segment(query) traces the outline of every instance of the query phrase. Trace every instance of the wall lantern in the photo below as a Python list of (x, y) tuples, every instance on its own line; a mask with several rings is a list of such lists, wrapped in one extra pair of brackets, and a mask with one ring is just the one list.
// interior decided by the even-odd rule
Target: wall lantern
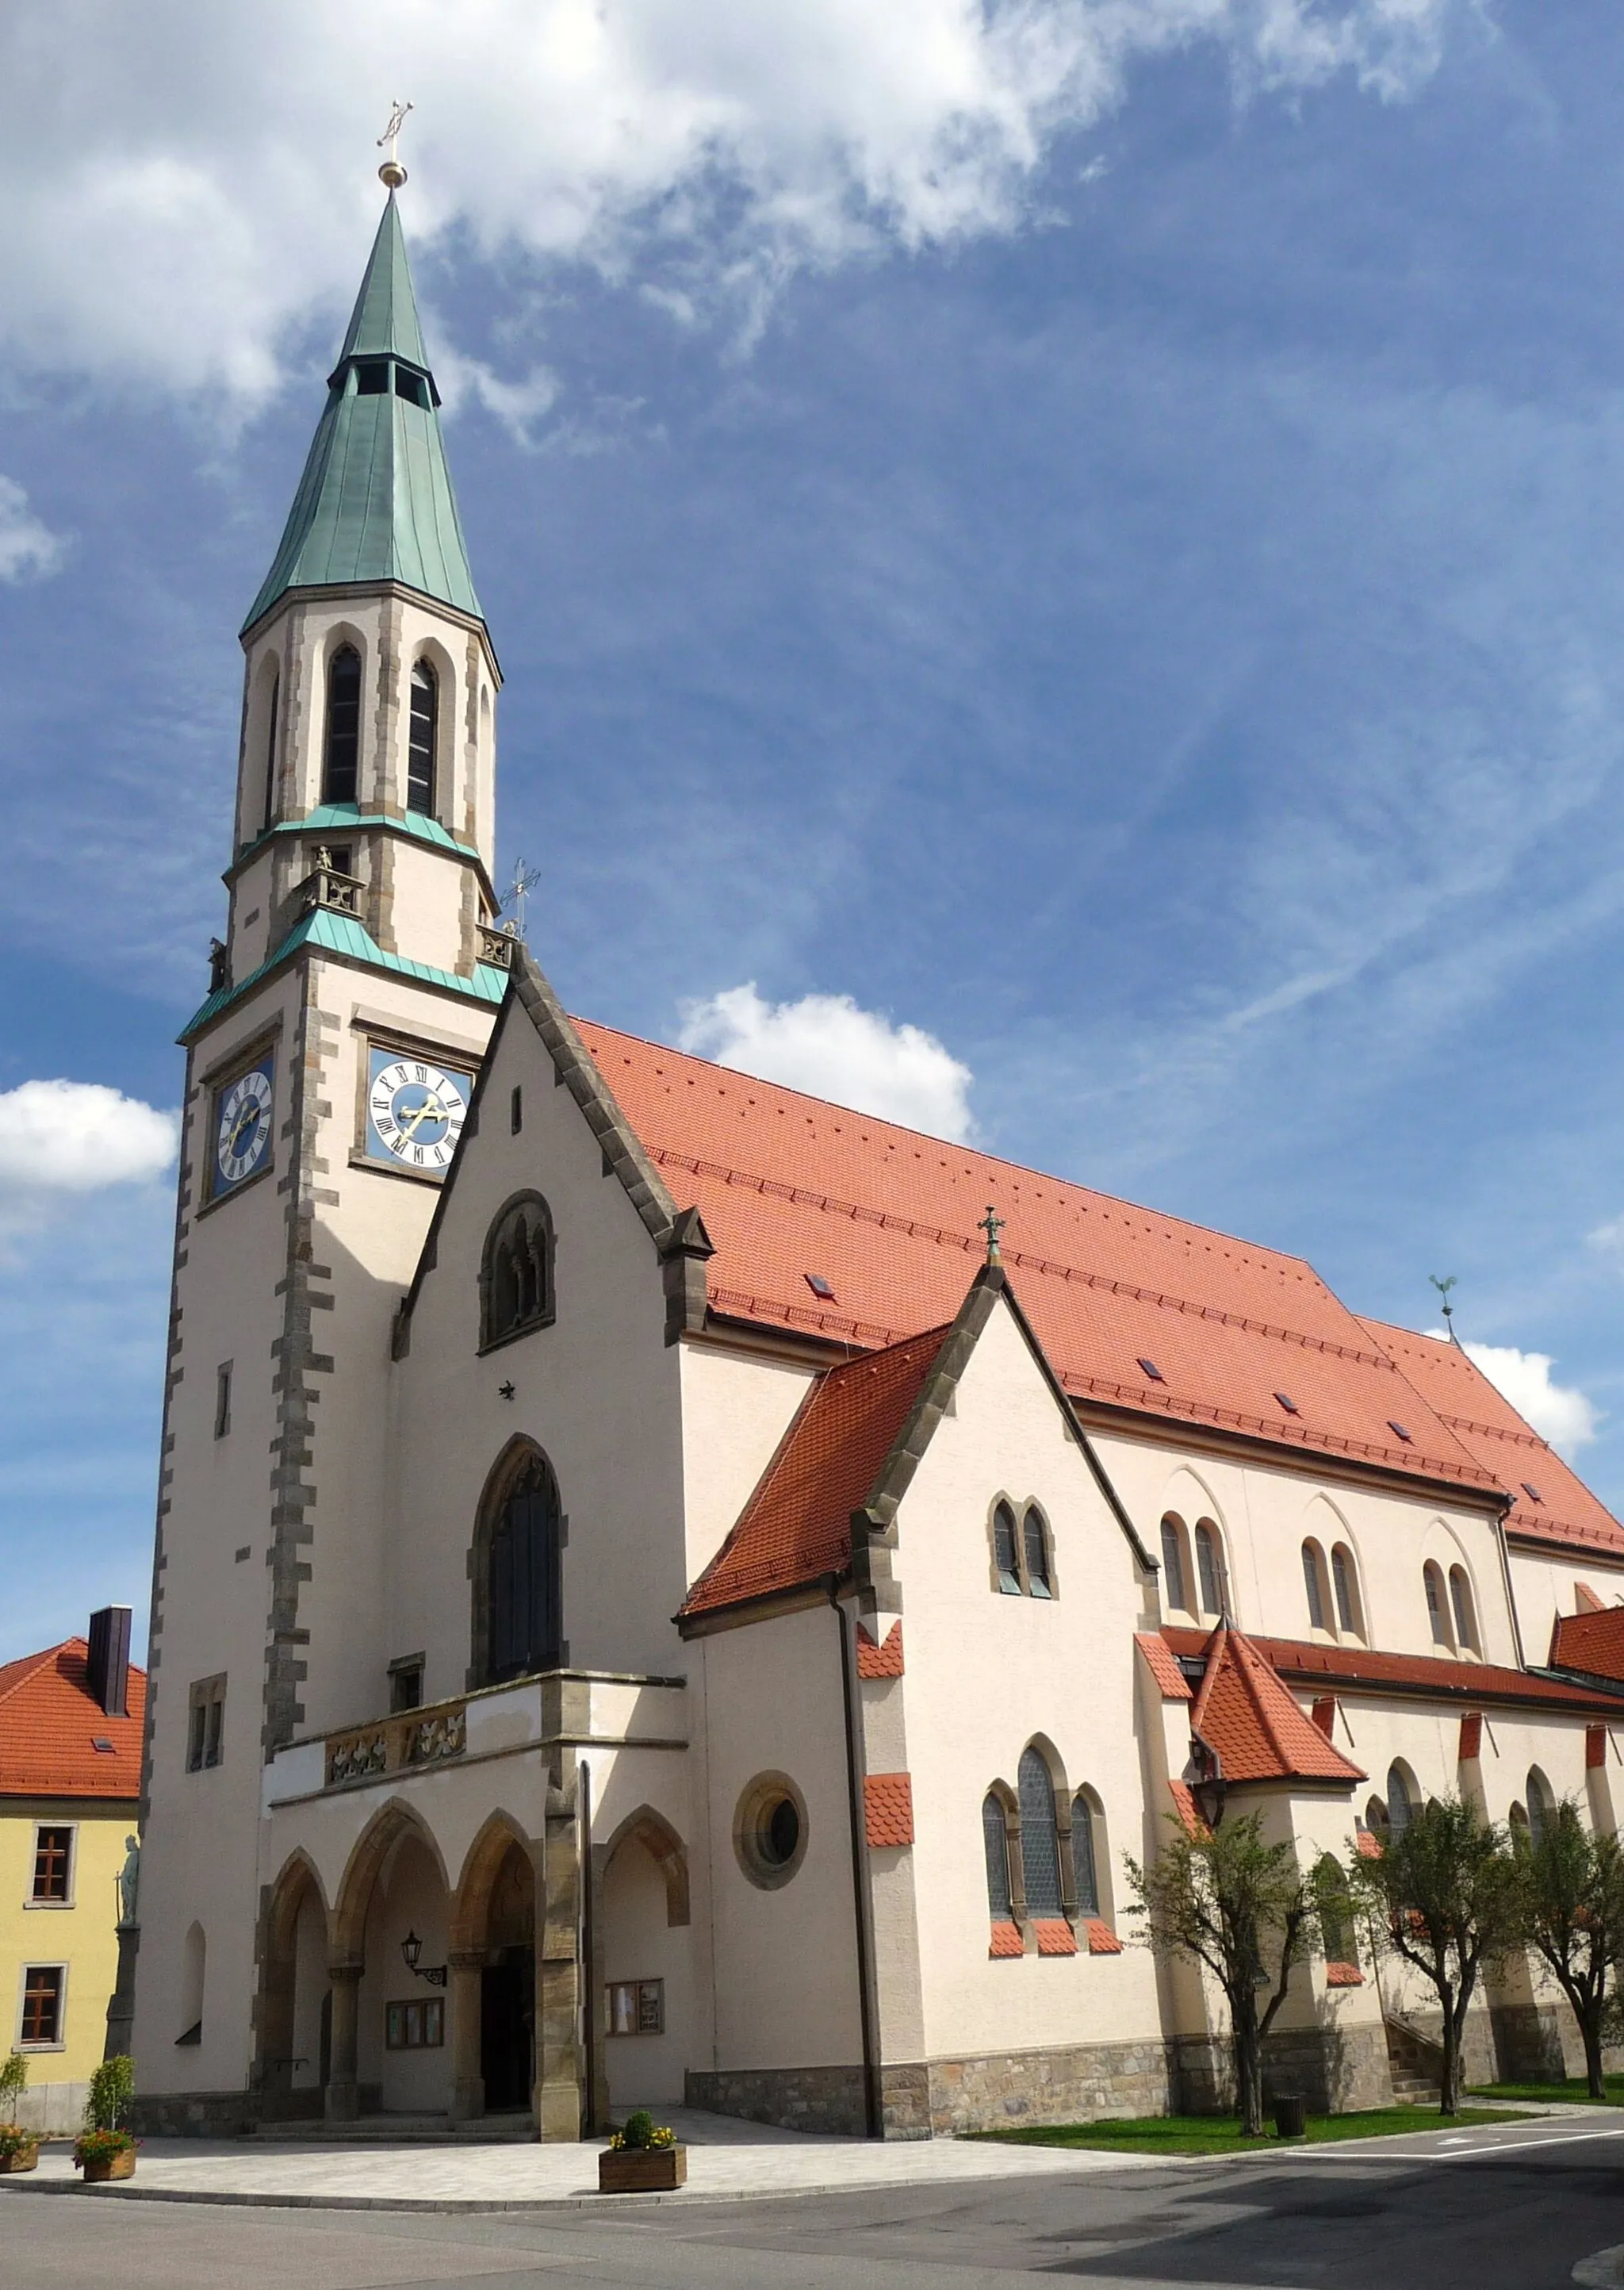
[(447, 1984), (447, 1968), (445, 1965), (420, 1967), (422, 1942), (412, 1928), (401, 1942), (401, 1950), (408, 1970), (431, 1985), (443, 1988)]

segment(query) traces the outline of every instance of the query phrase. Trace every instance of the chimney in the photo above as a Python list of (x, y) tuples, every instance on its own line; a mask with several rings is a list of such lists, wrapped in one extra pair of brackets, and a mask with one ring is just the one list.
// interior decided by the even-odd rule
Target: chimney
[(90, 1692), (108, 1716), (120, 1718), (128, 1716), (127, 1695), (132, 1610), (123, 1606), (108, 1606), (91, 1614), (89, 1627), (88, 1681)]

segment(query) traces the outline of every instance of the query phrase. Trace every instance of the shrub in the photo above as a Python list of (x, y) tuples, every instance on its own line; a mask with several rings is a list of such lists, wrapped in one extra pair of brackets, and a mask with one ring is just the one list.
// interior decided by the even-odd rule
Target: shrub
[(0, 2123), (14, 2120), (16, 2108), (28, 2085), (29, 2064), (28, 2056), (14, 2048), (0, 2068)]
[(113, 2132), (125, 2129), (135, 2095), (134, 2062), (125, 2054), (104, 2060), (92, 2073), (84, 2118), (86, 2132)]
[(668, 2148), (675, 2144), (675, 2134), (669, 2127), (656, 2125), (647, 2110), (636, 2110), (629, 2115), (622, 2129), (613, 2134), (610, 2142), (612, 2149), (619, 2150), (642, 2151)]

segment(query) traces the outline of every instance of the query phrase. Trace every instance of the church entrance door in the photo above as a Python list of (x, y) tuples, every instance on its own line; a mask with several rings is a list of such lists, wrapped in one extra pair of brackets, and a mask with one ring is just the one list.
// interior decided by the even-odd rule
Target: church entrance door
[(524, 1948), (504, 1949), (499, 1960), (485, 1966), (481, 1978), (481, 2067), (487, 2112), (518, 2110), (530, 2107), (533, 2076), (532, 2054), (534, 2011), (533, 1950)]

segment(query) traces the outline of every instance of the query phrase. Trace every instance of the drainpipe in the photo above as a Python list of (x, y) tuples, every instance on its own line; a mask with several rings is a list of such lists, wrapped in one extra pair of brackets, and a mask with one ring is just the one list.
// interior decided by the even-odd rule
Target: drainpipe
[(866, 2136), (879, 2140), (884, 2134), (878, 2068), (871, 1941), (867, 1885), (866, 1838), (856, 1723), (857, 1705), (852, 1638), (839, 1597), (840, 1576), (832, 1573), (825, 1578), (826, 1591), (840, 1638), (852, 1856), (854, 1918), (857, 1953)]
[(597, 2039), (599, 2005), (596, 1979), (591, 1795), (592, 1778), (590, 1766), (583, 1758), (578, 1766), (578, 1817), (580, 1827), (580, 1958), (582, 1990), (581, 2030), (583, 2058), (583, 2127), (588, 2136), (598, 2131)]

